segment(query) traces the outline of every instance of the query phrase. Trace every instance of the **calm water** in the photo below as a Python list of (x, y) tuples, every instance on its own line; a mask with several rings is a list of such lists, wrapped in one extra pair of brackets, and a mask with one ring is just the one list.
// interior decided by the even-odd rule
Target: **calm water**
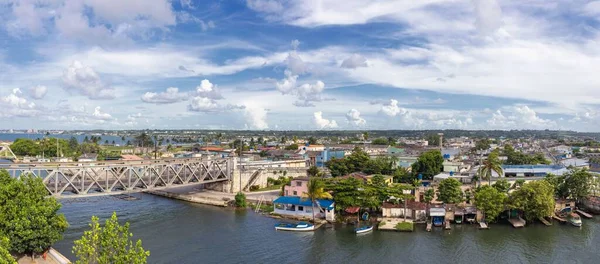
[(419, 225), (418, 231), (412, 233), (378, 232), (356, 236), (350, 227), (327, 228), (311, 233), (276, 232), (273, 227), (277, 220), (258, 215), (251, 211), (241, 211), (194, 204), (148, 195), (136, 194), (142, 200), (128, 201), (110, 197), (100, 197), (76, 200), (62, 200), (64, 212), (71, 226), (65, 235), (65, 239), (54, 246), (67, 257), (74, 259), (71, 250), (74, 240), (80, 237), (93, 213), (104, 220), (115, 210), (121, 221), (129, 221), (135, 237), (143, 240), (144, 247), (152, 252), (148, 263), (600, 263), (600, 221), (585, 219), (583, 228), (556, 224), (551, 227), (531, 225), (521, 230), (502, 225), (492, 225), (490, 230), (478, 230), (471, 225), (455, 226), (452, 231), (436, 230), (430, 233), (423, 231), (424, 227)]

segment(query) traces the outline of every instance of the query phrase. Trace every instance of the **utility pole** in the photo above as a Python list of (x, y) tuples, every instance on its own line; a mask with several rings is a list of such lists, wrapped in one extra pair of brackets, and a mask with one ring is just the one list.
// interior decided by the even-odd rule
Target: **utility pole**
[(242, 193), (242, 152), (244, 144), (243, 142), (243, 138), (242, 136), (240, 143), (239, 159), (240, 163), (239, 166), (240, 174), (239, 181), (240, 189), (240, 193)]

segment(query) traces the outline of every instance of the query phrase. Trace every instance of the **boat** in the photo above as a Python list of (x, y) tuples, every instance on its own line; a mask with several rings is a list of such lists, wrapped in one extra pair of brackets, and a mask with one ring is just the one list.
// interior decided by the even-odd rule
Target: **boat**
[(462, 224), (463, 219), (462, 215), (455, 215), (454, 220), (455, 223), (458, 224)]
[(373, 230), (373, 226), (365, 226), (361, 227), (355, 228), (355, 232), (356, 234), (360, 234), (370, 232)]
[(301, 222), (296, 224), (288, 223), (279, 223), (275, 225), (275, 229), (277, 230), (286, 231), (314, 231), (316, 227), (312, 224)]
[(433, 225), (437, 227), (438, 227), (442, 226), (444, 222), (444, 218), (442, 217), (433, 217)]
[(578, 214), (574, 213), (570, 213), (568, 216), (568, 222), (575, 226), (579, 227), (583, 226), (582, 225), (581, 217)]

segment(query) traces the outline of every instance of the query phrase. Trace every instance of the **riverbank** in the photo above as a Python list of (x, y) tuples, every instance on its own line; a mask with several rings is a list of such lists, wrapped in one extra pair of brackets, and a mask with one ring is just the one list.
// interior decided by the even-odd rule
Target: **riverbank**
[[(194, 185), (170, 188), (162, 190), (149, 190), (144, 192), (146, 193), (174, 199), (201, 204), (224, 207), (228, 206), (230, 202), (234, 200), (235, 193), (226, 193), (203, 189), (201, 184), (197, 185)], [(279, 197), (279, 190), (270, 190), (272, 191), (254, 192), (243, 192), (246, 196), (246, 201), (249, 203), (257, 203), (262, 200), (262, 203), (272, 204), (272, 201)]]
[(18, 264), (71, 264), (72, 262), (58, 251), (53, 248), (50, 248), (45, 256), (36, 256), (35, 260), (32, 260), (30, 256), (24, 256), (20, 257), (17, 261)]

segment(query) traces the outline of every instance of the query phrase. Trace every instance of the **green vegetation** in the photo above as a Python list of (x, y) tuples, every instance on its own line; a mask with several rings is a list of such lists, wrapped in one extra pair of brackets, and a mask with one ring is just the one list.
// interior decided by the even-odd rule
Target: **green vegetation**
[(544, 180), (553, 186), (554, 194), (555, 196), (561, 198), (569, 198), (574, 199), (578, 201), (590, 195), (594, 186), (593, 176), (591, 174), (587, 169), (582, 169), (572, 168), (570, 171), (562, 176), (548, 175)]
[(89, 225), (91, 229), (84, 232), (83, 236), (78, 240), (74, 242), (74, 246), (72, 252), (76, 255), (78, 259), (75, 263), (80, 264), (84, 264), (95, 263), (100, 264), (123, 263), (141, 264), (147, 262), (146, 258), (151, 254), (143, 249), (141, 239), (134, 244), (131, 239), (132, 235), (129, 231), (129, 222), (124, 225), (119, 225), (116, 213), (113, 213), (111, 218), (106, 220), (104, 227), (100, 226), (98, 217), (93, 216)]
[(537, 153), (534, 155), (528, 155), (516, 150), (510, 145), (505, 145), (503, 152), (503, 155), (508, 157), (505, 164), (511, 165), (515, 165), (534, 164), (532, 165), (541, 164), (550, 164), (550, 160), (549, 162), (542, 153)]
[(440, 136), (436, 134), (431, 134), (427, 136), (424, 139), (428, 141), (428, 145), (431, 146), (439, 146), (440, 140)]
[(16, 264), (17, 263), (10, 253), (8, 249), (9, 247), (9, 242), (8, 238), (5, 237), (0, 235), (0, 263), (12, 264)]
[(493, 172), (495, 172), (499, 175), (503, 175), (503, 170), (501, 166), (501, 162), (498, 157), (498, 151), (494, 151), (489, 154), (489, 155), (487, 159), (482, 163), (478, 171), (479, 176), (479, 180), (484, 179), (488, 180), (488, 184), (491, 185), (491, 180)]
[(436, 175), (443, 171), (443, 164), (444, 158), (439, 150), (432, 150), (424, 153), (420, 155), (416, 162), (412, 164), (412, 171), (414, 175), (422, 174), (424, 180), (431, 180)]
[(365, 183), (362, 181), (352, 177), (345, 179), (331, 179), (327, 181), (326, 188), (329, 191), (333, 192), (333, 196), (336, 202), (336, 210), (343, 210), (349, 207), (358, 206), (364, 208), (371, 208), (376, 209), (380, 207), (383, 201), (393, 196), (398, 200), (411, 198), (412, 196), (403, 194), (403, 190), (412, 189), (413, 186), (397, 184), (388, 185), (384, 183), (382, 178), (380, 179), (381, 176), (374, 176), (371, 183)]
[(321, 176), (322, 173), (320, 172), (319, 168), (315, 166), (311, 166), (307, 171), (308, 176), (314, 177), (319, 176)]
[(488, 185), (480, 187), (476, 190), (475, 195), (476, 208), (484, 212), (486, 216), (486, 220), (489, 221), (494, 222), (501, 212), (504, 211), (504, 204), (507, 197), (505, 193), (500, 191), (496, 188)]
[(524, 184), (511, 193), (509, 199), (509, 208), (516, 209), (523, 211), (527, 220), (533, 220), (542, 217), (550, 217), (554, 211), (555, 200), (554, 199), (554, 186), (546, 181), (533, 181)]
[(439, 200), (445, 203), (455, 204), (459, 203), (463, 201), (463, 193), (461, 189), (461, 183), (457, 180), (453, 178), (448, 178), (443, 180), (439, 183), (437, 196)]
[(332, 159), (325, 164), (330, 171), (332, 176), (336, 177), (346, 175), (350, 173), (361, 171), (368, 174), (379, 174), (390, 175), (394, 174), (397, 169), (395, 169), (395, 163), (397, 162), (397, 158), (393, 157), (379, 157), (372, 160), (364, 150), (359, 147), (355, 147), (351, 155), (348, 156), (341, 159)]
[(508, 193), (511, 187), (510, 183), (505, 179), (499, 179), (501, 180), (497, 180), (492, 186), (493, 187), (501, 193)]
[(435, 197), (435, 193), (433, 189), (429, 189), (425, 191), (424, 196), (424, 202), (426, 203), (430, 203)]
[(307, 188), (307, 192), (302, 195), (304, 199), (307, 199), (311, 201), (312, 210), (313, 224), (315, 221), (315, 209), (316, 201), (319, 199), (332, 199), (332, 198), (331, 194), (330, 194), (324, 190), (325, 186), (325, 184), (322, 179), (318, 178), (310, 178)]
[(396, 142), (391, 142), (387, 139), (389, 138), (380, 137), (382, 138), (377, 138), (373, 140), (372, 140), (371, 144), (374, 145), (392, 145)]
[(414, 229), (414, 224), (411, 222), (400, 222), (396, 224), (395, 229), (399, 231), (411, 231), (411, 233)]
[(285, 150), (298, 150), (299, 147), (298, 144), (294, 144), (296, 143), (292, 144), (288, 146), (285, 147)]
[(8, 249), (11, 253), (33, 255), (42, 253), (48, 249), (53, 243), (62, 239), (62, 235), (68, 226), (67, 222), (63, 214), (57, 214), (61, 206), (54, 198), (48, 197), (48, 192), (41, 179), (30, 175), (23, 175), (18, 179), (11, 178), (6, 171), (0, 170), (0, 216), (0, 233), (3, 233), (10, 241)]
[(378, 225), (378, 227), (382, 227), (388, 222), (384, 221), (381, 221)]
[(244, 193), (240, 192), (238, 192), (235, 196), (235, 206), (239, 208), (245, 208), (246, 206), (246, 197)]

